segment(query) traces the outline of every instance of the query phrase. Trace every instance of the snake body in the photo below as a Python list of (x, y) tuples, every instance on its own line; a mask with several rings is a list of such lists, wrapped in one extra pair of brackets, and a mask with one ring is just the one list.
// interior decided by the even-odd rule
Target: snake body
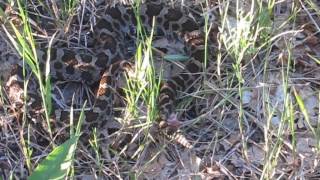
[[(92, 108), (85, 111), (85, 120), (83, 128), (84, 134), (91, 134), (93, 126), (99, 129), (108, 129), (108, 123), (113, 117), (114, 92), (112, 87), (116, 84), (116, 79), (121, 73), (133, 70), (134, 62), (129, 61), (128, 44), (135, 41), (137, 26), (137, 15), (140, 19), (143, 27), (147, 33), (151, 32), (153, 19), (155, 19), (156, 26), (155, 31), (157, 37), (178, 36), (182, 39), (185, 45), (185, 50), (189, 55), (191, 60), (187, 62), (184, 70), (180, 73), (169, 78), (161, 83), (158, 102), (159, 110), (159, 119), (167, 124), (167, 120), (174, 115), (175, 111), (176, 97), (178, 91), (184, 91), (199, 77), (199, 73), (202, 69), (202, 62), (204, 58), (204, 38), (202, 34), (199, 30), (202, 26), (201, 22), (191, 17), (186, 9), (176, 6), (169, 6), (165, 3), (157, 1), (147, 1), (138, 8), (139, 15), (135, 14), (132, 7), (118, 4), (114, 6), (101, 7), (97, 14), (97, 20), (91, 35), (94, 42), (90, 52), (81, 52), (70, 48), (55, 46), (50, 49), (50, 75), (54, 81), (72, 81), (83, 82), (89, 85), (98, 84)], [(21, 65), (16, 65), (12, 71), (11, 76), (6, 85), (11, 102), (17, 107), (21, 107), (25, 102), (23, 98), (24, 86), (23, 80), (24, 78)], [(31, 77), (28, 87), (28, 95), (33, 101), (29, 103), (30, 109), (30, 114), (41, 107), (41, 99), (38, 93), (39, 86), (35, 79)], [(69, 112), (57, 106), (54, 106), (54, 118), (56, 123), (66, 122), (69, 117)], [(40, 66), (44, 67), (48, 56), (47, 49), (39, 49), (37, 53), (40, 61)], [(99, 139), (106, 139), (108, 134), (100, 132)], [(190, 148), (189, 143), (183, 143)]]

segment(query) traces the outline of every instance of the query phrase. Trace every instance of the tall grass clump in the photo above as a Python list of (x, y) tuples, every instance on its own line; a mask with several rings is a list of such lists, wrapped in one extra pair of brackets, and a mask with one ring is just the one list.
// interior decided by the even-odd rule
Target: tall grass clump
[(134, 63), (135, 65), (133, 75), (127, 78), (127, 83), (126, 96), (128, 103), (128, 108), (131, 113), (132, 111), (134, 115), (138, 111), (137, 106), (140, 100), (146, 104), (147, 108), (147, 121), (151, 122), (156, 119), (157, 105), (157, 101), (161, 79), (161, 72), (160, 77), (156, 77), (156, 73), (153, 62), (152, 43), (154, 33), (154, 29), (156, 25), (154, 19), (152, 27), (149, 33), (145, 30), (140, 18), (140, 2), (136, 1), (134, 5), (134, 11), (137, 22), (136, 29), (137, 39), (136, 46), (137, 48), (134, 59)]
[[(40, 94), (44, 110), (44, 118), (47, 122), (49, 135), (52, 140), (52, 136), (51, 127), (49, 122), (50, 116), (52, 109), (51, 94), (50, 71), (50, 63), (49, 65), (50, 56), (48, 56), (45, 65), (45, 73), (40, 68), (40, 62), (37, 55), (37, 48), (36, 43), (34, 39), (32, 29), (29, 23), (29, 19), (26, 5), (19, 0), (16, 1), (18, 6), (19, 14), (20, 19), (23, 27), (18, 27), (11, 21), (9, 21), (9, 27), (3, 26), (8, 37), (10, 41), (16, 50), (22, 58), (23, 68), (23, 74), (25, 78), (24, 84), (25, 90), (24, 88), (25, 95), (24, 99), (27, 99), (27, 91), (28, 81), (27, 77), (28, 77), (26, 69), (25, 70), (26, 64), (30, 68), (33, 74), (36, 78), (39, 84)], [(52, 43), (53, 37), (49, 43), (49, 46), (47, 54), (51, 55), (50, 54), (50, 47)], [(13, 30), (14, 33), (12, 35), (8, 29)], [(29, 111), (26, 108), (25, 112)]]

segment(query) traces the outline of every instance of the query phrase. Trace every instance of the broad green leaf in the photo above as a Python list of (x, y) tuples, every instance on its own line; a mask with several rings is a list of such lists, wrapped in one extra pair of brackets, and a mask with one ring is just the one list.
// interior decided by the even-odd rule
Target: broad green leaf
[(191, 58), (190, 57), (178, 54), (174, 55), (165, 55), (163, 58), (168, 61), (187, 61)]
[(79, 136), (72, 136), (71, 138), (59, 146), (54, 149), (37, 167), (33, 173), (28, 179), (30, 180), (49, 179), (63, 179), (67, 176), (68, 171), (72, 164), (74, 154), (76, 149), (77, 143)]

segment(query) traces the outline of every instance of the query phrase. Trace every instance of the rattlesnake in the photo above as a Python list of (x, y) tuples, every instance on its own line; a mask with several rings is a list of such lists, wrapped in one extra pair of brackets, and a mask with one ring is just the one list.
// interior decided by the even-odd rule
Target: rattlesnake
[[(50, 61), (51, 76), (53, 80), (74, 81), (83, 82), (89, 85), (93, 85), (99, 83), (94, 101), (93, 106), (90, 110), (85, 111), (84, 133), (90, 134), (93, 126), (99, 129), (107, 129), (107, 122), (113, 118), (113, 92), (112, 87), (115, 83), (115, 78), (123, 72), (131, 71), (134, 63), (129, 61), (128, 54), (128, 42), (136, 40), (131, 38), (136, 36), (136, 16), (131, 6), (120, 5), (118, 4), (114, 6), (103, 7), (103, 11), (99, 12), (97, 16), (97, 20), (91, 35), (94, 42), (90, 52), (79, 52), (71, 48), (61, 47), (55, 47), (51, 48)], [(197, 17), (191, 16), (187, 10), (181, 7), (171, 6), (159, 1), (148, 1), (140, 5), (139, 12), (143, 27), (148, 34), (151, 30), (153, 17), (156, 25), (155, 34), (159, 37), (173, 36), (183, 40), (185, 45), (185, 49), (191, 58), (187, 63), (184, 70), (178, 74), (161, 83), (158, 102), (159, 110), (159, 121), (167, 127), (167, 119), (174, 116), (177, 91), (184, 91), (200, 76), (199, 74), (202, 70), (202, 62), (204, 58), (204, 37), (201, 31), (203, 24)], [(8, 92), (9, 98), (16, 107), (20, 107), (24, 102), (21, 97), (23, 94), (23, 84), (22, 67), (18, 64), (12, 71), (11, 76), (6, 84), (6, 88)], [(33, 101), (29, 107), (39, 107), (39, 103), (41, 99), (37, 93), (38, 86), (34, 79), (30, 80), (28, 88), (28, 95)], [(55, 121), (58, 122), (62, 119), (69, 119), (68, 112), (64, 111), (58, 107), (55, 112), (60, 111), (59, 118), (57, 120), (57, 114), (54, 114)], [(39, 48), (37, 54), (43, 68), (46, 58), (47, 60), (46, 50)], [(99, 139), (106, 139), (108, 134), (101, 133)]]

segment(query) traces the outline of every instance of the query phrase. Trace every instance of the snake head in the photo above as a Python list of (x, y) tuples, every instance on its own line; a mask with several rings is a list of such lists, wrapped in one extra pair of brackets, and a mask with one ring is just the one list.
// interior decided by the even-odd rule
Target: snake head
[(177, 131), (180, 127), (182, 125), (181, 121), (178, 120), (178, 117), (176, 113), (171, 113), (166, 120), (163, 120), (159, 122), (159, 125), (160, 129), (166, 129), (166, 131), (170, 132), (168, 133), (173, 133)]

